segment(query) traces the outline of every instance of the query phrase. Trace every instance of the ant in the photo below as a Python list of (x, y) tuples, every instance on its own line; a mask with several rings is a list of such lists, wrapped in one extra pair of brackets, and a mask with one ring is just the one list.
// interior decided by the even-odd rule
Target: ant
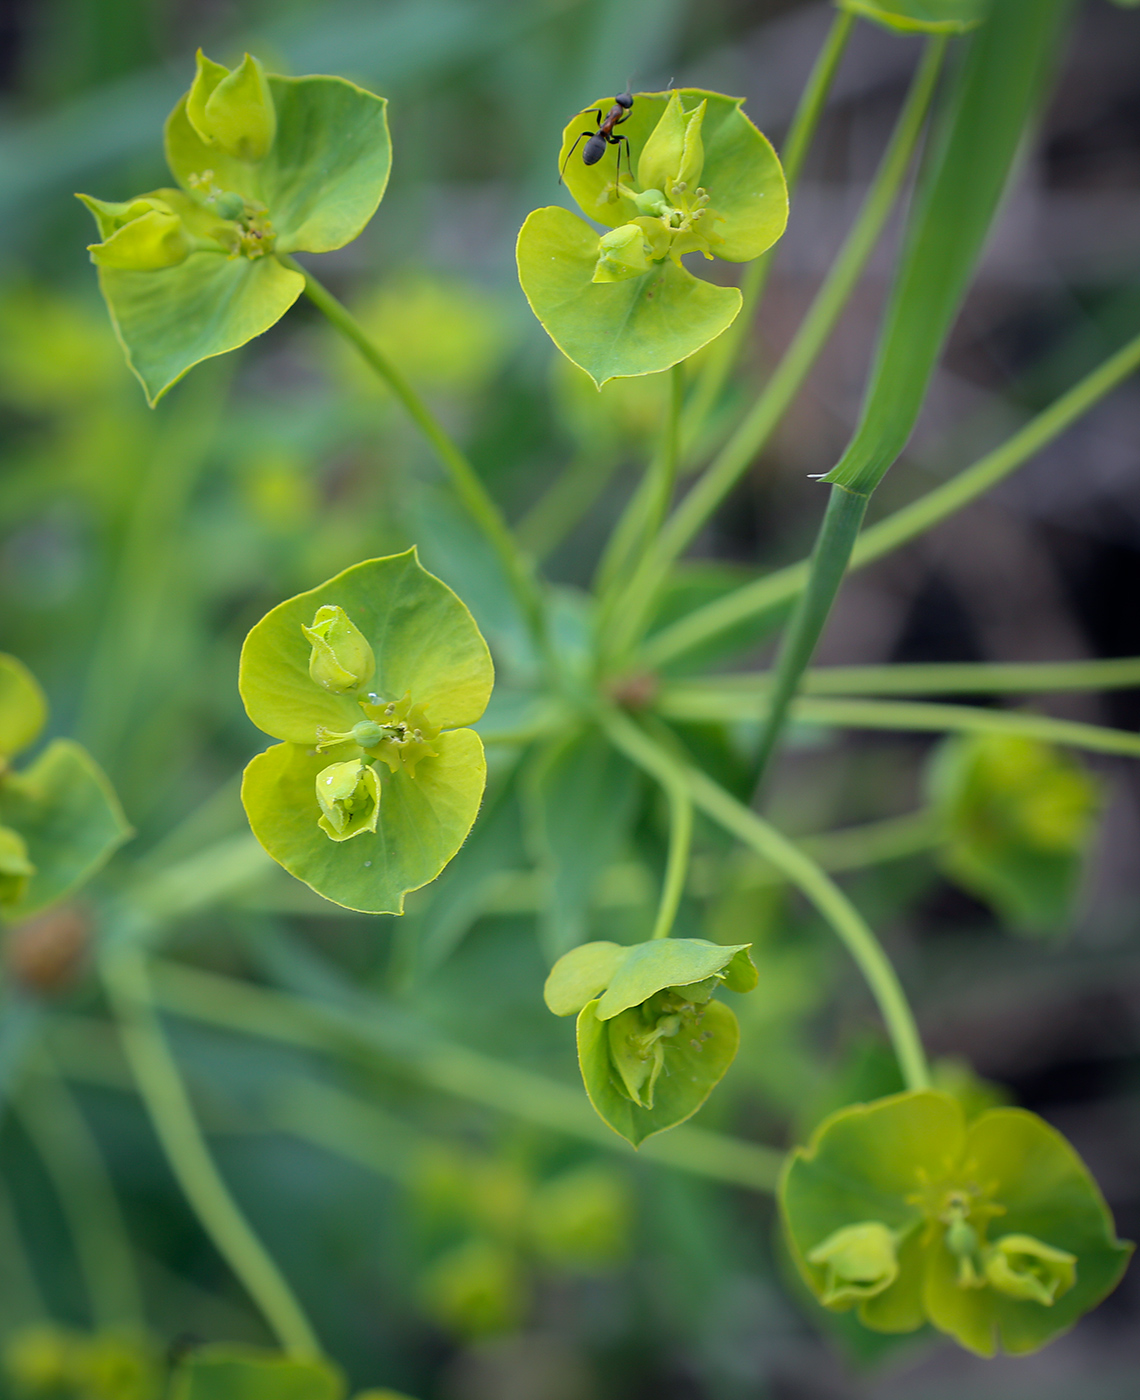
[(560, 184), (570, 157), (584, 137), (589, 138), (583, 151), (583, 163), (588, 166), (595, 164), (602, 158), (608, 145), (618, 145), (618, 177), (620, 181), (620, 143), (625, 143), (627, 162), (632, 180), (632, 169), (628, 137), (622, 134), (615, 134), (613, 128), (627, 120), (634, 101), (632, 94), (628, 87), (625, 93), (615, 96), (613, 104), (603, 118), (601, 109), (592, 109), (596, 115), (597, 131), (587, 130), (579, 134), (564, 161), (560, 175)]

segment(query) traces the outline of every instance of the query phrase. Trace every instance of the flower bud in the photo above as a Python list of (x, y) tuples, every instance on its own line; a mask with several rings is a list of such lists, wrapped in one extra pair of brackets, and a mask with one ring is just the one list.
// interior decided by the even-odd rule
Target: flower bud
[(643, 147), (638, 167), (638, 182), (643, 190), (659, 189), (669, 198), (675, 185), (696, 186), (703, 169), (704, 153), (701, 132), (707, 104), (707, 98), (690, 113), (684, 112), (679, 92), (674, 91), (659, 121)]
[(218, 147), (231, 157), (250, 163), (261, 161), (271, 148), (276, 132), (275, 106), (264, 71), (259, 61), (247, 53), (239, 66), (232, 71), (208, 59), (199, 48), (197, 73), (187, 98), (186, 117), (201, 140), (210, 146)]
[(640, 214), (648, 216), (662, 216), (671, 210), (663, 192), (658, 189), (647, 189), (635, 194), (632, 199)]
[(370, 644), (339, 606), (325, 605), (319, 608), (310, 627), (302, 626), (302, 632), (312, 645), (308, 672), (314, 681), (333, 694), (343, 694), (357, 691), (369, 682), (375, 670), (375, 658)]
[(322, 814), (318, 821), (319, 825), (333, 841), (343, 841), (365, 832), (376, 832), (381, 795), (378, 776), (372, 767), (356, 759), (332, 764), (321, 771), (316, 778), (316, 795)]
[(599, 243), (599, 257), (592, 279), (593, 283), (612, 283), (636, 277), (649, 270), (649, 248), (642, 228), (633, 222), (614, 229), (601, 236)]
[(899, 1274), (895, 1233), (881, 1222), (867, 1221), (838, 1229), (807, 1254), (808, 1263), (826, 1268), (826, 1285), (821, 1300), (826, 1307), (847, 1306), (885, 1291)]
[(17, 905), (23, 897), (30, 879), (35, 873), (35, 866), (29, 861), (25, 841), (14, 829), (0, 825), (0, 907)]
[(1028, 1235), (1012, 1234), (1000, 1238), (986, 1254), (984, 1267), (986, 1279), (992, 1287), (1008, 1296), (1049, 1306), (1072, 1288), (1076, 1280), (1076, 1256), (1048, 1245)]
[(88, 246), (92, 261), (101, 266), (132, 270), (156, 270), (180, 264), (194, 249), (196, 243), (186, 229), (181, 218), (164, 199), (146, 196), (122, 203), (99, 201), (81, 194), (80, 198), (94, 214), (104, 241)]

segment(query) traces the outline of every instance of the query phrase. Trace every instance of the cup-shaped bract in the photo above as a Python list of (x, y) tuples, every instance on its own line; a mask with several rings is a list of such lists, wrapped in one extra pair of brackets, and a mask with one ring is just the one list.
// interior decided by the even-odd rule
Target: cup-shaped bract
[[(486, 778), (482, 743), (470, 726), (483, 714), (494, 681), (490, 654), (469, 611), (450, 589), (420, 566), (414, 551), (364, 562), (275, 608), (252, 629), (242, 650), (239, 685), (249, 717), (264, 731), (283, 742), (251, 760), (241, 790), (253, 832), (265, 848), (285, 869), (333, 902), (366, 912), (402, 913), (404, 894), (434, 879), (463, 843), (477, 813)], [(375, 668), (368, 682), (345, 690), (330, 689), (312, 674), (314, 624), (343, 646), (336, 659), (350, 673), (371, 655)], [(329, 807), (318, 798), (318, 788), (333, 799)]]
[(584, 214), (611, 230), (602, 234), (568, 211), (553, 206), (532, 212), (520, 231), (517, 252), (520, 281), (533, 311), (563, 354), (590, 374), (599, 387), (610, 378), (657, 373), (694, 354), (731, 324), (742, 304), (737, 290), (700, 281), (681, 265), (680, 257), (692, 252), (733, 261), (749, 261), (765, 251), (783, 234), (789, 205), (782, 170), (772, 147), (741, 110), (741, 100), (694, 88), (666, 93), (640, 93), (615, 132), (623, 138), (613, 155), (586, 166), (581, 143), (590, 110), (567, 125), (558, 162), (567, 186)]
[(958, 34), (974, 28), (985, 19), (994, 0), (835, 0), (839, 8), (900, 33), (925, 33)]
[[(304, 290), (304, 276), (275, 257), (275, 253), (332, 251), (355, 239), (376, 210), (387, 185), (391, 154), (384, 99), (338, 77), (287, 78), (266, 73), (249, 54), (232, 73), (200, 55), (195, 84), (176, 106), (164, 130), (167, 160), (180, 189), (156, 191), (120, 206), (84, 198), (100, 224), (102, 243), (93, 249), (101, 288), (126, 357), (152, 404), (197, 363), (240, 347), (275, 324)], [(141, 209), (117, 229), (106, 229), (107, 212), (149, 202), (157, 207)]]
[(721, 984), (735, 991), (749, 991), (756, 985), (757, 975), (746, 945), (725, 946), (694, 939), (664, 939), (631, 946), (596, 941), (574, 948), (556, 962), (543, 989), (547, 1005), (557, 1016), (576, 1015), (579, 1062), (587, 1093), (596, 1111), (614, 1130), (636, 1146), (647, 1137), (682, 1122), (698, 1110), (733, 1061), (739, 1041), (739, 1028), (732, 1010), (711, 998)]
[(212, 148), (218, 148), (231, 158), (250, 163), (263, 161), (273, 144), (277, 126), (274, 100), (262, 64), (247, 52), (241, 64), (231, 71), (207, 58), (200, 48), (197, 53), (197, 73), (186, 99), (186, 115), (200, 139)]
[(1092, 1177), (1068, 1141), (1036, 1115), (1013, 1107), (990, 1110), (968, 1122), (959, 1101), (938, 1091), (910, 1091), (871, 1103), (848, 1106), (823, 1121), (807, 1147), (795, 1150), (785, 1168), (778, 1196), (786, 1235), (799, 1272), (820, 1302), (837, 1312), (855, 1307), (860, 1322), (878, 1332), (910, 1332), (928, 1322), (979, 1355), (992, 1356), (1000, 1346), (1014, 1355), (1036, 1351), (1099, 1303), (1120, 1279), (1133, 1246), (1116, 1239), (1112, 1218)]
[(1101, 805), (1100, 785), (1075, 759), (1042, 742), (1017, 735), (981, 734), (953, 737), (934, 756), (928, 783), (933, 803), (942, 813), (946, 835), (941, 855), (942, 866), (953, 879), (995, 907), (1013, 929), (1046, 930), (1063, 928), (1071, 912)]

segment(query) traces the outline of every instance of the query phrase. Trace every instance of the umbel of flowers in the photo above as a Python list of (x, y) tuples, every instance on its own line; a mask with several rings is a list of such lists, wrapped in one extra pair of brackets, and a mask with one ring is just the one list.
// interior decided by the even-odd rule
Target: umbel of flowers
[(519, 233), (517, 254), (520, 279), (533, 311), (560, 349), (601, 384), (611, 377), (654, 373), (681, 361), (721, 333), (740, 311), (741, 295), (735, 288), (713, 285), (692, 275), (680, 260), (688, 252), (739, 263), (759, 257), (782, 235), (789, 205), (782, 170), (772, 147), (741, 110), (742, 101), (696, 88), (637, 94), (619, 133), (626, 139), (591, 166), (582, 162), (580, 138), (591, 116), (577, 117), (566, 129), (559, 159), (566, 185), (584, 215), (605, 227), (604, 233), (556, 205), (532, 212)]
[(486, 773), (482, 742), (468, 726), (481, 716), (491, 692), (494, 674), (487, 647), (467, 609), (449, 588), (422, 568), (413, 551), (365, 562), (276, 607), (252, 629), (243, 647), (239, 684), (250, 719), (282, 742), (254, 758), (246, 770), (242, 794), (253, 832), (276, 861), (332, 901), (367, 912), (402, 913), (404, 894), (432, 880), (461, 846), (479, 809)]
[(198, 52), (194, 83), (172, 111), (165, 128), (166, 160), (176, 183), (117, 202), (78, 195), (94, 215), (100, 239), (89, 248), (118, 337), (152, 404), (195, 364), (241, 346), (280, 320), (305, 287), (304, 275), (287, 257), (294, 252), (326, 252), (342, 247), (360, 233), (382, 199), (391, 165), (385, 100), (337, 77), (288, 78), (266, 73), (258, 60), (249, 54), (231, 71)]
[(1069, 1143), (1038, 1116), (1017, 1108), (994, 1108), (969, 1121), (959, 1101), (943, 1092), (913, 1091), (840, 1110), (822, 1123), (808, 1146), (792, 1153), (781, 1182), (780, 1199), (787, 1240), (802, 1276), (823, 1306), (840, 1312), (856, 1308), (860, 1322), (876, 1331), (906, 1333), (928, 1322), (979, 1355), (992, 1356), (999, 1346), (1016, 1355), (1037, 1350), (1102, 1300), (1120, 1278), (1133, 1246), (1116, 1239), (1112, 1218), (1092, 1177)]

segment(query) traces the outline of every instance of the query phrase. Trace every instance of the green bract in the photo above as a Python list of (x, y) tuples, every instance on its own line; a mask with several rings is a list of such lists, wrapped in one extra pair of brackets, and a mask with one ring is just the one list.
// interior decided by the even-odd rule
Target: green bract
[(199, 54), (195, 83), (171, 114), (166, 127), (166, 156), (180, 189), (158, 189), (117, 205), (80, 195), (95, 216), (102, 241), (90, 248), (117, 335), (152, 404), (195, 364), (239, 347), (278, 321), (303, 291), (304, 277), (273, 254), (332, 251), (355, 239), (376, 210), (386, 186), (391, 160), (385, 100), (337, 77), (312, 76), (295, 79), (266, 74), (249, 54), (233, 73)]
[(779, 1192), (783, 1220), (796, 1264), (817, 1299), (837, 1312), (857, 1306), (859, 1320), (877, 1332), (910, 1332), (928, 1321), (974, 1352), (991, 1357), (999, 1345), (1015, 1355), (1037, 1350), (1097, 1304), (1119, 1280), (1133, 1247), (1116, 1239), (1111, 1215), (1087, 1169), (1065, 1139), (1036, 1115), (1013, 1107), (987, 1111), (968, 1123), (961, 1105), (947, 1093), (914, 1091), (838, 1110), (821, 1124), (808, 1147), (797, 1149), (788, 1160)]
[(875, 22), (899, 32), (910, 33), (917, 32), (954, 34), (964, 32), (977, 26), (986, 16), (993, 0), (836, 0), (837, 7)]
[(1063, 926), (1071, 910), (1088, 848), (1095, 833), (1101, 798), (1098, 783), (1074, 760), (1042, 742), (1013, 735), (981, 734), (950, 739), (937, 753), (930, 775), (931, 798), (943, 813), (948, 833), (941, 860), (952, 878), (993, 905), (1012, 927), (1047, 929)]
[(746, 945), (724, 946), (702, 940), (664, 939), (631, 946), (599, 941), (578, 946), (558, 960), (548, 978), (543, 993), (549, 1009), (559, 1016), (576, 1014), (579, 1063), (588, 1095), (596, 1111), (614, 1130), (636, 1146), (647, 1137), (682, 1122), (698, 1110), (733, 1061), (739, 1042), (739, 1026), (731, 1009), (710, 999), (721, 984), (741, 993), (756, 986), (757, 974)]
[(46, 720), (47, 710), (43, 694), (33, 677), (17, 659), (0, 653), (0, 910), (6, 917), (21, 918), (34, 914), (73, 890), (93, 875), (132, 832), (104, 774), (83, 748), (67, 739), (55, 739), (26, 767), (16, 772), (9, 765), (9, 759), (35, 742)]
[(617, 149), (591, 166), (583, 164), (580, 137), (591, 120), (589, 111), (567, 125), (559, 158), (566, 184), (584, 214), (609, 228), (603, 235), (567, 211), (554, 206), (533, 211), (520, 230), (517, 251), (520, 280), (533, 311), (560, 349), (600, 385), (611, 377), (652, 374), (685, 359), (722, 332), (737, 315), (741, 302), (739, 291), (699, 281), (682, 266), (680, 257), (693, 251), (739, 263), (759, 256), (779, 238), (786, 224), (788, 204), (782, 169), (772, 147), (741, 111), (742, 100), (693, 88), (665, 93), (638, 94), (619, 132), (628, 139), (631, 171), (618, 179)]
[(402, 913), (404, 894), (434, 879), (463, 843), (478, 810), (486, 777), (482, 741), (468, 726), (480, 717), (491, 693), (493, 673), (489, 652), (468, 610), (450, 589), (420, 566), (414, 550), (398, 555), (367, 561), (276, 607), (252, 629), (242, 650), (239, 685), (247, 711), (257, 726), (284, 742), (256, 757), (246, 769), (242, 794), (253, 832), (268, 852), (292, 874), (335, 903), (366, 912)]
[(173, 1372), (169, 1387), (170, 1400), (341, 1400), (345, 1393), (345, 1382), (339, 1370), (325, 1359), (290, 1357), (239, 1345), (207, 1345), (195, 1349)]

